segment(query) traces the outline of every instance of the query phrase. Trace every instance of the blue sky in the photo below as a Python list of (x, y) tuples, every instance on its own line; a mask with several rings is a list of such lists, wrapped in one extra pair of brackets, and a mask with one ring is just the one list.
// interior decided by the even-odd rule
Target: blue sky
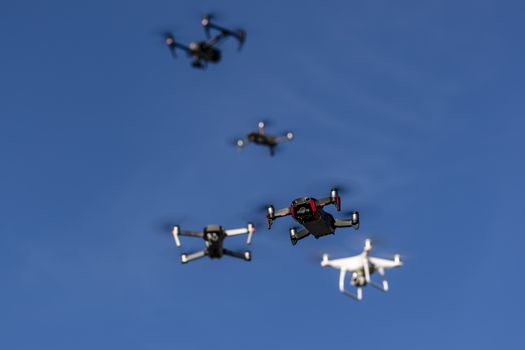
[[(266, 349), (363, 347), (416, 348), (523, 348), (525, 286), (520, 265), (525, 233), (521, 224), (525, 168), (523, 162), (524, 3), (519, 1), (264, 1), (94, 1), (78, 3), (67, 1), (3, 1), (0, 5), (0, 153), (2, 164), (0, 187), (0, 309), (1, 347), (12, 349), (84, 349), (101, 348), (156, 349), (220, 347)], [(361, 209), (361, 231), (343, 230), (321, 240), (305, 239), (292, 248), (287, 233), (291, 220), (277, 221), (270, 232), (261, 226), (254, 238), (252, 263), (225, 258), (219, 261), (203, 260), (183, 266), (171, 237), (158, 231), (159, 221), (181, 221), (182, 228), (198, 229), (211, 222), (234, 228), (250, 220), (263, 220), (256, 207), (270, 201), (280, 208), (299, 195), (325, 196), (332, 183), (345, 184), (353, 190), (343, 197), (343, 210)], [(321, 268), (311, 258), (323, 250), (337, 256), (358, 254), (366, 237), (378, 238), (377, 255), (401, 252), (407, 265), (390, 273), (391, 290), (387, 295), (367, 288), (360, 304), (337, 293), (337, 271)], [(244, 27), (249, 32), (245, 49), (237, 54), (234, 41), (223, 44), (223, 62), (203, 72), (191, 69), (185, 56), (173, 61), (156, 33), (170, 28), (183, 43), (203, 37), (199, 15), (216, 10), (223, 25)], [(226, 142), (255, 127), (260, 118), (273, 119), (272, 131), (293, 130), (297, 138), (272, 159), (265, 149), (250, 147), (239, 153)], [(185, 239), (186, 250), (200, 249), (202, 242)], [(226, 242), (233, 248), (243, 247), (243, 238)]]

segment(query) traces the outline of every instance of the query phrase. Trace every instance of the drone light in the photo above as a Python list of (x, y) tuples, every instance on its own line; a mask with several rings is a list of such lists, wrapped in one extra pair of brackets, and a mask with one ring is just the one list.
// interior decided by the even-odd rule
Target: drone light
[(288, 140), (292, 140), (294, 138), (294, 134), (291, 132), (287, 132), (286, 137)]
[(187, 257), (187, 255), (185, 254), (181, 254), (181, 261), (182, 263), (186, 263), (188, 262)]
[(265, 123), (262, 121), (261, 120), (258, 124), (258, 128), (263, 129), (265, 127)]
[(201, 24), (204, 26), (207, 26), (209, 23), (209, 18), (210, 17), (206, 16), (201, 20)]
[(236, 144), (237, 144), (238, 147), (243, 147), (244, 145), (244, 140), (242, 139), (238, 139)]

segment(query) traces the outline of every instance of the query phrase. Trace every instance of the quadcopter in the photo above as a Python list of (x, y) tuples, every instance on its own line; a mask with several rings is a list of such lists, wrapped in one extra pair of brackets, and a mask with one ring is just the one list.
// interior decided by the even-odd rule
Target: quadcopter
[(243, 228), (225, 230), (222, 226), (216, 225), (209, 225), (204, 228), (203, 231), (181, 231), (179, 226), (175, 225), (172, 230), (172, 234), (176, 244), (179, 248), (181, 244), (179, 236), (195, 237), (204, 239), (206, 248), (200, 251), (194, 253), (188, 254), (185, 253), (181, 254), (181, 263), (186, 263), (207, 256), (213, 259), (217, 259), (225, 255), (250, 261), (251, 259), (251, 251), (238, 252), (229, 250), (223, 247), (223, 242), (226, 237), (244, 234), (247, 234), (247, 244), (251, 244), (252, 236), (256, 230), (253, 224), (249, 223)]
[(318, 200), (312, 197), (301, 197), (293, 200), (290, 207), (275, 211), (274, 207), (270, 204), (266, 209), (266, 218), (268, 229), (271, 229), (274, 219), (290, 215), (300, 224), (304, 227), (302, 230), (298, 231), (293, 227), (289, 229), (291, 242), (295, 246), (297, 242), (311, 234), (317, 239), (325, 235), (334, 234), (336, 229), (342, 227), (353, 227), (357, 230), (359, 227), (359, 212), (355, 211), (351, 212), (351, 219), (336, 219), (330, 214), (324, 211), (324, 207), (332, 204), (336, 206), (337, 211), (340, 211), (341, 205), (341, 201), (337, 189), (333, 188), (330, 192), (330, 196)]
[[(201, 19), (201, 24), (204, 28), (207, 39), (206, 41), (193, 42), (188, 46), (179, 43), (175, 40), (174, 35), (170, 32), (164, 34), (164, 41), (170, 50), (173, 56), (176, 57), (176, 48), (184, 50), (188, 56), (193, 58), (192, 65), (195, 68), (206, 68), (208, 63), (218, 63), (221, 59), (221, 51), (216, 46), (228, 37), (232, 37), (238, 40), (239, 44), (239, 51), (242, 47), (246, 38), (246, 32), (241, 29), (233, 31), (220, 26), (212, 22), (212, 15), (206, 15)], [(217, 31), (217, 34), (212, 37), (211, 34), (211, 30)]]
[(294, 136), (292, 132), (287, 132), (281, 136), (276, 136), (269, 134), (265, 133), (265, 123), (262, 121), (258, 123), (258, 130), (249, 132), (245, 139), (238, 139), (236, 142), (237, 147), (242, 148), (247, 144), (252, 142), (258, 145), (261, 145), (269, 147), (271, 156), (275, 155), (275, 149), (278, 144), (288, 141), (292, 140)]
[[(338, 259), (329, 260), (327, 254), (324, 254), (321, 262), (321, 266), (325, 267), (329, 266), (340, 270), (339, 285), (339, 290), (344, 294), (349, 296), (358, 301), (362, 300), (362, 288), (368, 284), (384, 292), (388, 292), (388, 282), (385, 277), (385, 269), (403, 266), (403, 264), (398, 254), (395, 255), (393, 260), (371, 257), (369, 254), (372, 249), (371, 241), (367, 239), (362, 253), (356, 256)], [(354, 294), (344, 288), (346, 272), (352, 272), (350, 285), (357, 288), (357, 294)], [(371, 275), (376, 272), (382, 277), (382, 285), (371, 280)]]

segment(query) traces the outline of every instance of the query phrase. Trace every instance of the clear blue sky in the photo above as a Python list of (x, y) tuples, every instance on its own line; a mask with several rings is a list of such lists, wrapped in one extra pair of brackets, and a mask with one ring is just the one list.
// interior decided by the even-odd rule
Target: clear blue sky
[[(393, 349), (523, 348), (524, 340), (525, 285), (522, 271), (524, 188), (524, 1), (228, 1), (3, 1), (0, 5), (0, 330), (1, 349), (175, 349), (212, 347), (239, 349), (318, 349), (379, 347)], [(253, 209), (269, 200), (280, 207), (302, 194), (325, 196), (332, 182), (343, 183), (356, 190), (343, 197), (343, 209), (362, 208), (362, 230), (342, 230), (332, 237), (305, 240), (292, 249), (286, 232), (292, 221), (279, 220), (270, 232), (261, 227), (254, 238), (252, 263), (225, 258), (180, 265), (178, 250), (168, 234), (158, 233), (157, 224), (164, 220), (181, 220), (183, 228), (198, 229), (211, 222), (234, 228), (249, 219), (264, 219)], [(378, 255), (402, 252), (407, 266), (390, 273), (391, 290), (387, 295), (367, 288), (360, 304), (337, 293), (337, 271), (322, 268), (310, 258), (322, 250), (338, 256), (357, 254), (367, 235), (379, 238)], [(204, 72), (191, 69), (185, 56), (173, 61), (156, 33), (169, 28), (185, 43), (203, 37), (198, 17), (210, 9), (219, 12), (223, 25), (244, 26), (249, 34), (244, 52), (237, 53), (233, 42), (224, 43), (224, 61)], [(226, 141), (255, 127), (259, 117), (274, 119), (273, 131), (293, 129), (297, 138), (272, 159), (265, 149), (250, 147), (239, 154)], [(185, 240), (187, 250), (201, 248), (200, 241)], [(227, 242), (232, 247), (243, 247), (243, 240)]]

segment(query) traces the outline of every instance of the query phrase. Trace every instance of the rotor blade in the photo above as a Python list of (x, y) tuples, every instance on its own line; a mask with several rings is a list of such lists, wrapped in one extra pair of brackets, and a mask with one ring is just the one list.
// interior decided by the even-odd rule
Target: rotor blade
[(245, 139), (243, 138), (231, 138), (227, 140), (228, 145), (239, 148), (243, 148), (247, 143)]
[(172, 230), (175, 225), (179, 225), (183, 224), (186, 220), (186, 218), (184, 217), (180, 217), (179, 220), (160, 220), (155, 224), (153, 226), (154, 231), (158, 233), (165, 234), (171, 234)]
[(264, 124), (264, 128), (271, 127), (273, 124), (274, 126), (274, 121), (272, 119), (268, 119), (264, 118), (266, 119), (260, 119), (259, 122), (260, 123), (262, 122)]

